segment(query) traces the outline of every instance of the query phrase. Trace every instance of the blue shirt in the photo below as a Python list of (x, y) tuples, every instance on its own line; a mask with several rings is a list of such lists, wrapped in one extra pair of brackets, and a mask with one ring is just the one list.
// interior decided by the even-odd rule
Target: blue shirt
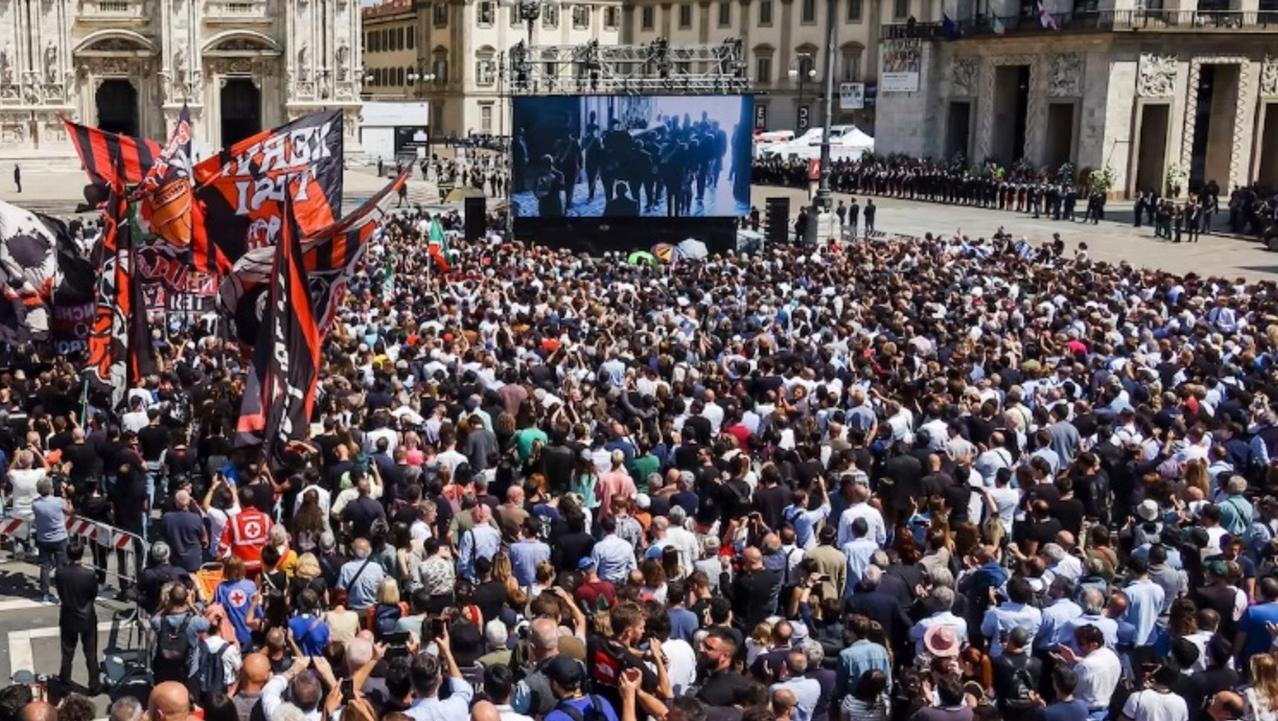
[(637, 567), (635, 558), (634, 549), (630, 544), (614, 534), (610, 534), (599, 541), (593, 548), (591, 556), (597, 565), (597, 572), (600, 578), (621, 586), (628, 579), (629, 573)]
[(474, 527), (463, 533), (458, 550), (458, 575), (475, 582), (474, 563), (477, 558), (482, 557), (489, 559), (494, 557), (501, 547), (501, 536), (499, 532), (486, 523)]
[[(246, 579), (234, 582), (224, 581), (217, 588), (215, 593), (214, 602), (222, 605), (226, 611), (227, 617), (235, 630), (237, 639), (243, 647), (251, 642), (251, 632), (246, 620), (257, 589), (254, 583)], [(260, 617), (262, 609), (258, 608), (254, 617)]]
[(694, 635), (700, 626), (696, 614), (685, 608), (680, 607), (669, 609), (667, 613), (671, 623), (670, 638), (681, 640), (691, 643)]
[(456, 721), (469, 718), (469, 707), (474, 695), (474, 691), (471, 684), (460, 678), (447, 678), (452, 693), (447, 699), (441, 700), (435, 697), (419, 699), (404, 713), (416, 721)]
[(316, 615), (298, 615), (289, 620), (289, 628), (292, 632), (295, 641), (305, 656), (320, 656), (324, 654), (329, 640), (329, 630), (326, 623)]
[[(558, 702), (562, 704), (567, 704), (581, 713), (583, 718), (587, 717), (586, 710), (591, 708), (593, 703), (597, 703), (597, 707), (602, 717), (608, 721), (619, 721), (616, 713), (608, 700), (596, 695), (593, 702), (589, 696), (584, 696), (577, 698)], [(572, 716), (557, 708), (546, 714), (543, 721), (575, 721)], [(598, 714), (594, 717), (598, 720)]]
[(550, 547), (542, 541), (533, 539), (524, 539), (510, 546), (509, 552), (514, 576), (520, 586), (526, 588), (532, 586), (535, 581), (536, 569), (540, 561), (549, 561), (551, 554)]
[(1038, 633), (1043, 621), (1043, 614), (1038, 608), (1019, 603), (1007, 602), (986, 611), (980, 629), (982, 634), (991, 641), (990, 652), (993, 657), (1001, 656), (1003, 651), (1002, 638), (1014, 628), (1019, 627), (1025, 628), (1033, 639)]
[(1054, 649), (1058, 643), (1059, 629), (1067, 622), (1082, 615), (1082, 608), (1073, 601), (1067, 598), (1061, 598), (1042, 609), (1042, 623), (1034, 643), (1036, 649)]
[(66, 528), (65, 501), (61, 498), (51, 495), (37, 497), (32, 503), (32, 509), (37, 542), (44, 543), (56, 543), (68, 540)]
[(882, 670), (886, 676), (889, 688), (892, 680), (891, 663), (886, 649), (882, 646), (866, 639), (860, 639), (839, 653), (836, 696), (841, 696), (850, 691), (865, 672), (871, 670)]
[(189, 618), (186, 629), (187, 640), (190, 651), (187, 661), (187, 675), (192, 676), (196, 673), (198, 664), (199, 635), (209, 630), (209, 622), (201, 616), (185, 612), (159, 615), (152, 618), (151, 626), (158, 635), (164, 627), (175, 631)]
[(1058, 702), (1048, 705), (1042, 712), (1043, 721), (1085, 721), (1089, 715), (1089, 710), (1086, 703), (1078, 698), (1067, 702)]
[(1238, 622), (1238, 630), (1246, 636), (1242, 652), (1242, 658), (1249, 658), (1254, 655), (1266, 652), (1272, 643), (1272, 638), (1265, 627), (1267, 623), (1278, 623), (1278, 601), (1253, 605), (1246, 610)]
[(1133, 644), (1138, 647), (1152, 643), (1154, 630), (1165, 599), (1165, 592), (1162, 587), (1149, 579), (1131, 582), (1124, 590), (1131, 601), (1124, 618), (1134, 626)]

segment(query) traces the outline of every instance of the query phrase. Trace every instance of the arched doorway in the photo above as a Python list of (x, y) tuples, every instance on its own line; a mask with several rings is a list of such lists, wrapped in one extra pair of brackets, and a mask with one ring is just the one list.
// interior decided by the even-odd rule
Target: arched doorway
[(97, 126), (104, 130), (134, 136), (138, 136), (138, 99), (136, 90), (130, 81), (122, 79), (104, 80), (96, 91)]
[(232, 78), (227, 80), (221, 90), (221, 141), (225, 147), (261, 131), (262, 127), (261, 116), (261, 93), (250, 78)]

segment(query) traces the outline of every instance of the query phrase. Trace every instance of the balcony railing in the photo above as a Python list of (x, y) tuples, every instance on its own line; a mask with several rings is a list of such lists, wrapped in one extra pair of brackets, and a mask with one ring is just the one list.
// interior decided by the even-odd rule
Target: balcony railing
[(144, 3), (140, 0), (86, 0), (81, 4), (80, 17), (87, 20), (120, 20), (141, 19), (144, 14)]
[(241, 22), (247, 20), (267, 20), (267, 3), (263, 0), (209, 0), (207, 4), (206, 19), (217, 22)]
[[(1037, 15), (1024, 15), (1001, 17), (979, 16), (958, 22), (959, 36), (985, 36), (997, 34), (1022, 35), (1035, 33), (1066, 32), (1171, 31), (1265, 31), (1278, 32), (1278, 10), (1244, 11), (1217, 11), (1142, 9), (1133, 10), (1076, 11), (1053, 14), (1057, 29), (1044, 28)], [(884, 25), (882, 36), (887, 39), (917, 38), (924, 39), (948, 39), (941, 22), (923, 23), (897, 23)]]

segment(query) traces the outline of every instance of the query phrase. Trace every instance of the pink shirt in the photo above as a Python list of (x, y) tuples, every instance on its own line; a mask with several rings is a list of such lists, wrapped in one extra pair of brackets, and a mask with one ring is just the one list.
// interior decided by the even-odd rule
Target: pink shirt
[(611, 515), (611, 501), (614, 496), (625, 499), (632, 499), (636, 494), (636, 486), (627, 472), (623, 469), (604, 473), (597, 480), (596, 495), (600, 502), (600, 515)]

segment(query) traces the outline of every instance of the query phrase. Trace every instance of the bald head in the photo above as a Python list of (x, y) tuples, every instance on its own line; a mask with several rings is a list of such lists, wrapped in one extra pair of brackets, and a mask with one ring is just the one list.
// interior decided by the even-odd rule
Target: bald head
[(246, 686), (259, 689), (269, 680), (271, 673), (270, 661), (266, 655), (261, 653), (253, 653), (244, 657), (241, 672), (241, 688)]
[(157, 685), (150, 694), (147, 713), (150, 721), (184, 721), (190, 713), (190, 697), (188, 689), (184, 684), (173, 681), (166, 681)]
[(23, 706), (19, 713), (18, 717), (19, 721), (56, 721), (57, 717), (57, 708), (45, 701), (34, 701)]
[(500, 714), (495, 705), (489, 701), (481, 700), (474, 705), (471, 710), (471, 721), (500, 721)]
[(752, 547), (748, 547), (742, 554), (745, 563), (748, 568), (755, 569), (762, 567), (762, 553), (758, 548)]

